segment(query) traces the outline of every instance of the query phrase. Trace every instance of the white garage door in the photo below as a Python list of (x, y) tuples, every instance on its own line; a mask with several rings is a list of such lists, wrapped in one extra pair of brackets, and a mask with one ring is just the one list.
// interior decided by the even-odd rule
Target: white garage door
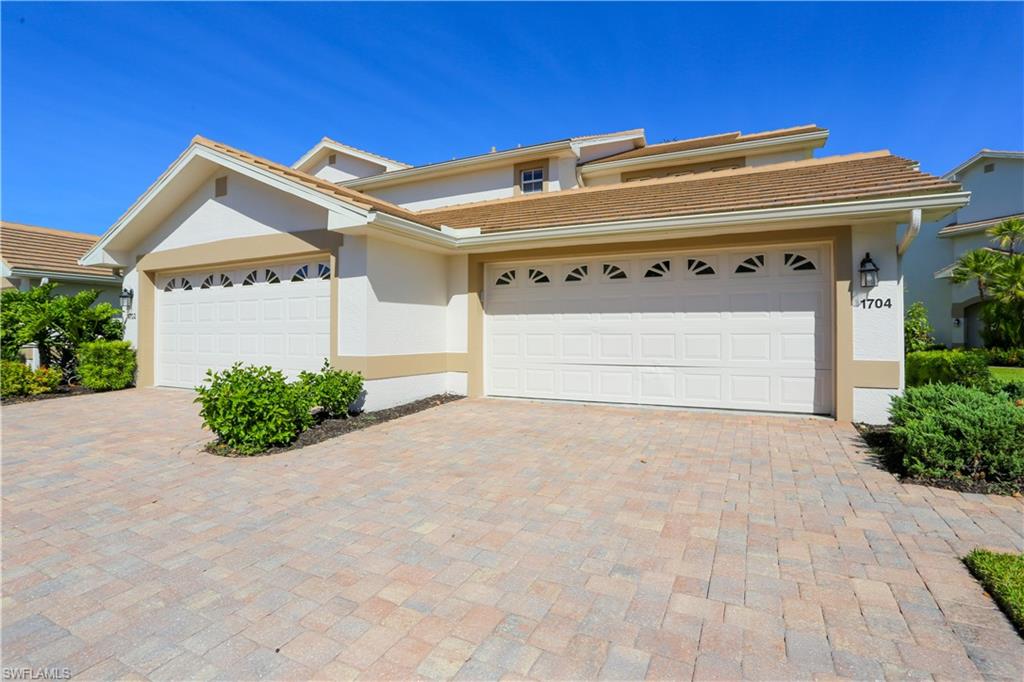
[(330, 271), (328, 263), (315, 261), (289, 264), (268, 264), (236, 270), (218, 270), (169, 275), (157, 279), (156, 384), (191, 388), (201, 383), (208, 368), (219, 370), (238, 362), (272, 366), (293, 377), (302, 370), (319, 368), (329, 353), (330, 323)]
[(516, 263), (488, 266), (485, 299), (486, 382), (489, 395), (829, 414), (832, 410), (832, 371), (830, 254), (826, 246), (802, 246), (784, 249), (653, 254), (648, 256)]

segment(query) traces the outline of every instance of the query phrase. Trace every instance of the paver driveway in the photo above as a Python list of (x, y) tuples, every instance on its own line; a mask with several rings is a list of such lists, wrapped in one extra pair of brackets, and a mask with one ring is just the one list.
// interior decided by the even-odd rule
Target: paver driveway
[(264, 458), (222, 459), (198, 452), (203, 435), (187, 392), (150, 389), (10, 406), (3, 409), (3, 665), (68, 669), (82, 678), (474, 678), (740, 678), (882, 677), (1021, 678), (1022, 642), (956, 558), (976, 545), (1022, 549), (1022, 502), (901, 485), (869, 463), (850, 427), (827, 421), (489, 400), (460, 401), (305, 449)]

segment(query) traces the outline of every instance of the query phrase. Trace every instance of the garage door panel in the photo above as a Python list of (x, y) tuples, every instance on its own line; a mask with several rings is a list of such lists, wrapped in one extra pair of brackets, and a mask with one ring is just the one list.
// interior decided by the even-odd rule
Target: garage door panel
[[(240, 271), (217, 271), (174, 277), (158, 278), (158, 306), (156, 356), (157, 384), (192, 388), (203, 380), (207, 369), (221, 370), (238, 361), (275, 367), (293, 378), (300, 371), (317, 369), (330, 354), (330, 279), (301, 279), (310, 272), (320, 273), (315, 262), (303, 274), (301, 264), (289, 266), (250, 267)], [(181, 284), (186, 281), (191, 282), (191, 289)]]
[[(771, 249), (750, 253), (729, 253), (589, 260), (589, 276), (577, 270), (584, 262), (495, 266), (489, 273), (485, 299), (486, 389), (496, 395), (807, 412), (829, 412), (832, 408), (830, 281), (824, 268), (797, 273), (791, 267), (805, 262), (794, 257), (784, 259), (785, 249)], [(578, 280), (569, 284), (557, 278), (539, 288), (520, 278), (515, 287), (494, 288), (492, 280), (503, 271), (543, 268), (558, 273), (576, 272)], [(601, 274), (610, 262), (627, 274), (614, 280)], [(819, 249), (804, 249), (819, 263), (827, 263)], [(733, 273), (742, 262), (755, 272)], [(654, 268), (659, 276), (643, 277)]]

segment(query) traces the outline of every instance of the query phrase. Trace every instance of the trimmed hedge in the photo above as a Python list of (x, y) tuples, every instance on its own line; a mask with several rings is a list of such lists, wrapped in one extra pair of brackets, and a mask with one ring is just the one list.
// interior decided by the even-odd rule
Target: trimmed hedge
[(301, 372), (299, 379), (311, 393), (315, 405), (321, 409), (324, 416), (334, 418), (347, 415), (351, 406), (361, 395), (363, 391), (363, 379), (360, 374), (346, 371), (332, 369), (327, 359), (319, 372)]
[(307, 386), (300, 382), (289, 384), (283, 373), (268, 366), (247, 366), (237, 363), (229, 369), (218, 372), (208, 369), (205, 380), (210, 385), (199, 385), (196, 390), (199, 394), (195, 401), (201, 405), (200, 413), (204, 426), (210, 428), (224, 444), (243, 454), (256, 454), (271, 447), (290, 443), (313, 422), (312, 411), (314, 399)]
[(118, 390), (131, 386), (135, 379), (136, 363), (135, 353), (129, 341), (117, 341), (100, 340), (81, 344), (78, 350), (78, 372), (83, 386), (96, 391)]
[(59, 370), (45, 367), (41, 367), (34, 371), (21, 361), (3, 360), (0, 364), (0, 395), (7, 397), (30, 395), (55, 392), (62, 380), (62, 374)]
[(988, 390), (993, 382), (985, 355), (970, 351), (954, 350), (935, 350), (909, 353), (906, 357), (906, 384), (911, 387), (934, 383), (958, 384), (964, 386)]
[(985, 357), (987, 365), (1009, 367), (1024, 367), (1024, 348), (999, 349), (993, 348), (991, 349), (981, 349), (970, 351), (981, 354)]
[(935, 383), (906, 389), (905, 395), (893, 398), (891, 409), (892, 439), (902, 455), (903, 467), (911, 476), (925, 478), (968, 478), (995, 482), (1018, 481), (1024, 476), (1024, 409), (1018, 407), (1003, 393), (991, 393), (955, 384), (939, 384)]

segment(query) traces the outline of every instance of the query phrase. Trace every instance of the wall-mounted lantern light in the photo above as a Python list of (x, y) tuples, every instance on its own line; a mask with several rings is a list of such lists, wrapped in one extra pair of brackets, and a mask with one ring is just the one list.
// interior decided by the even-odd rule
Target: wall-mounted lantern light
[(870, 253), (866, 253), (864, 258), (861, 260), (859, 269), (861, 285), (864, 288), (872, 288), (878, 284), (878, 278), (879, 268), (870, 257)]
[(961, 326), (961, 319), (959, 318), (954, 318), (953, 323), (954, 327), (958, 327), (957, 328)]
[(131, 313), (134, 294), (133, 289), (123, 289), (119, 297), (119, 301), (120, 307), (124, 315), (127, 316)]

